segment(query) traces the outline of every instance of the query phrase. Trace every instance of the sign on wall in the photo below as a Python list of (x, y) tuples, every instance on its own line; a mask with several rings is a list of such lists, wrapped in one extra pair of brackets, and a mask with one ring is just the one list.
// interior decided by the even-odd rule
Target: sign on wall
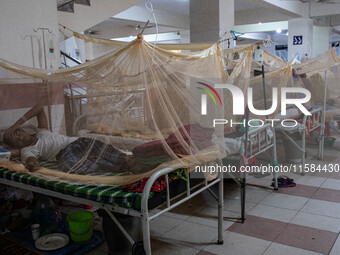
[(299, 36), (293, 36), (293, 45), (302, 45), (303, 41), (303, 36), (301, 35)]

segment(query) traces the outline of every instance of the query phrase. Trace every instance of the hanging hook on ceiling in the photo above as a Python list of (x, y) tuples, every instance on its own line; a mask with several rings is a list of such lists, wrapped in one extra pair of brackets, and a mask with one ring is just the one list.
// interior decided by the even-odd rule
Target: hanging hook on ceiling
[(47, 31), (50, 33), (54, 32), (53, 31), (53, 30), (48, 29), (50, 28), (45, 28), (39, 27), (36, 29), (33, 28), (34, 33), (35, 32), (38, 32), (38, 30), (42, 30)]
[(149, 20), (148, 20), (142, 30), (141, 33), (142, 35), (144, 32), (144, 31), (149, 23)]

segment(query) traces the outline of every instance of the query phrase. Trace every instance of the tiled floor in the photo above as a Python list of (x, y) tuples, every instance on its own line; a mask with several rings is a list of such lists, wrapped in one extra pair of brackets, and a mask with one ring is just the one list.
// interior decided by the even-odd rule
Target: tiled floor
[[(250, 175), (247, 180), (246, 207), (246, 221), (242, 224), (238, 219), (240, 215), (240, 191), (238, 186), (230, 180), (225, 181), (224, 216), (223, 228), (224, 240), (224, 245), (217, 245), (217, 205), (212, 196), (207, 192), (199, 195), (191, 201), (185, 203), (178, 208), (156, 219), (151, 222), (152, 244), (152, 254), (209, 255), (316, 255), (324, 254), (340, 255), (340, 173), (310, 172), (303, 175), (291, 173), (284, 174), (294, 179), (298, 186), (289, 188), (282, 188), (278, 191), (273, 191), (270, 186), (272, 177), (256, 178)], [(317, 147), (308, 147), (308, 157), (306, 163), (324, 164), (333, 163), (340, 163), (340, 137), (338, 136), (337, 143), (332, 149), (326, 148), (324, 161), (318, 161), (315, 157), (317, 153)], [(86, 255), (99, 255), (108, 254), (108, 247), (104, 244)], [(259, 188), (259, 184), (266, 187)]]

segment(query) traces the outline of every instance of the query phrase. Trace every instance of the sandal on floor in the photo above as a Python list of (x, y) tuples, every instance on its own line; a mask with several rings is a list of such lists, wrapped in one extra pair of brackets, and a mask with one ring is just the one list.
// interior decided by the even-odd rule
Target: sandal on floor
[[(278, 178), (278, 182), (287, 183), (294, 183), (294, 179), (292, 179), (287, 176), (279, 176)], [(271, 180), (274, 181), (274, 180), (275, 179)]]
[[(296, 183), (292, 182), (291, 183), (283, 182), (278, 182), (278, 188), (291, 187), (295, 187), (296, 185)], [(272, 182), (271, 186), (274, 187), (274, 182)]]

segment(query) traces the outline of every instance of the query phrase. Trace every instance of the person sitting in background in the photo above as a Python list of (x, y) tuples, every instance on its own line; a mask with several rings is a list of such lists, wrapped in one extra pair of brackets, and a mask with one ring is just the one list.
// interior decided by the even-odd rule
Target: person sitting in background
[[(3, 142), (16, 148), (21, 149), (21, 160), (26, 166), (29, 171), (33, 172), (38, 170), (40, 166), (39, 160), (52, 161), (57, 161), (58, 165), (58, 169), (64, 172), (73, 172), (83, 174), (96, 174), (111, 172), (127, 172), (134, 164), (134, 160), (133, 156), (127, 155), (111, 146), (100, 141), (88, 138), (70, 137), (54, 133), (48, 131), (48, 124), (45, 112), (42, 106), (36, 105), (26, 113), (15, 123), (4, 132)], [(28, 120), (34, 117), (37, 117), (38, 127), (37, 133), (32, 135), (28, 133), (20, 127)]]

